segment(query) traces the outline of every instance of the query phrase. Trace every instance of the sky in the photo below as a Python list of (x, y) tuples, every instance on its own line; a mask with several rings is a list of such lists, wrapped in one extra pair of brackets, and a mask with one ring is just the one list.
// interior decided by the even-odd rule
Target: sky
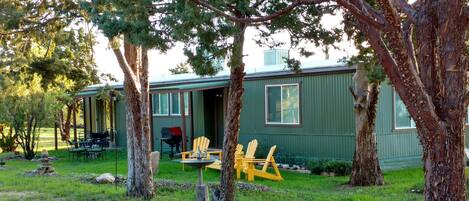
[[(176, 46), (164, 53), (154, 50), (149, 50), (149, 77), (171, 75), (168, 69), (173, 68), (178, 64), (186, 61), (186, 58), (183, 53), (183, 44), (179, 43)], [(104, 73), (113, 75), (117, 80), (122, 81), (124, 76), (113, 53), (108, 47), (108, 41), (106, 37), (98, 31), (96, 31), (97, 37), (97, 43), (94, 48), (94, 52), (99, 74)], [(309, 63), (317, 61), (323, 61), (327, 59), (332, 60), (338, 60), (344, 57), (350, 56), (356, 53), (356, 49), (350, 41), (344, 41), (339, 44), (339, 50), (330, 50), (328, 59), (320, 47), (316, 48), (312, 48), (315, 54), (307, 58), (299, 56), (298, 51), (294, 49), (291, 50), (291, 57), (298, 59), (302, 62), (306, 62)], [(267, 47), (260, 47), (253, 40), (258, 33), (254, 28), (248, 28), (246, 32), (244, 48), (244, 61), (246, 68), (263, 67), (263, 52), (269, 48)], [(332, 28), (336, 26), (340, 26), (341, 16), (328, 16), (323, 18), (322, 23), (326, 28)], [(286, 43), (284, 46), (278, 47), (284, 49), (289, 49), (289, 36), (285, 33), (280, 33), (275, 36), (275, 39)]]

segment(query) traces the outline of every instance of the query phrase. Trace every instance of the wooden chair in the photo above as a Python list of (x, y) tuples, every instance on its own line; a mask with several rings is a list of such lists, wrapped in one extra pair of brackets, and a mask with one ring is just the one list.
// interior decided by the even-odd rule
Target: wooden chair
[[(250, 181), (254, 181), (254, 177), (259, 177), (276, 181), (280, 181), (283, 180), (283, 179), (278, 168), (273, 156), (274, 153), (277, 145), (273, 145), (275, 146), (272, 146), (266, 158), (267, 159), (258, 159), (245, 157), (243, 160), (244, 168), (243, 166), (243, 171), (247, 176), (247, 180)], [(258, 164), (259, 163), (264, 163), (264, 164), (261, 170), (256, 169), (256, 164)], [(268, 170), (269, 166), (272, 166), (274, 173), (269, 173)]]
[[(203, 152), (207, 152), (209, 146), (210, 140), (207, 138), (203, 136), (195, 139), (194, 138), (193, 145), (193, 150), (184, 152), (181, 152), (181, 160), (185, 160), (193, 158), (197, 157), (196, 156), (196, 152), (198, 151)], [(208, 160), (210, 157), (210, 156), (208, 153), (207, 156)], [(183, 171), (184, 169), (184, 163), (183, 165)]]
[(241, 171), (243, 171), (244, 167), (249, 164), (244, 162), (246, 158), (255, 158), (255, 153), (258, 145), (258, 141), (255, 139), (248, 143), (248, 144), (245, 155), (241, 155), (236, 158), (235, 163), (235, 167), (237, 176), (237, 180), (241, 178)]
[[(210, 165), (206, 166), (208, 168), (219, 170), (221, 170), (221, 158), (219, 155), (219, 157), (215, 162)], [(241, 157), (242, 157), (244, 153), (243, 152), (243, 146), (242, 144), (238, 144), (236, 147), (235, 156), (235, 161), (236, 163), (236, 158)]]

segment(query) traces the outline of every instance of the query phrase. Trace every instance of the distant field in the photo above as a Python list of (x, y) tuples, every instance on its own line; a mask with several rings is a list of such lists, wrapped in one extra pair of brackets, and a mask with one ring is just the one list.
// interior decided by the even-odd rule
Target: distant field
[[(54, 137), (54, 128), (41, 128), (40, 131), (38, 144), (38, 146), (39, 144), (38, 151), (41, 151), (43, 149), (52, 150), (55, 148)], [(60, 133), (58, 136), (58, 148), (61, 149), (66, 148), (68, 147), (67, 143), (61, 140)], [(21, 151), (21, 147), (19, 147), (18, 146), (17, 151)], [(73, 140), (73, 131), (72, 129), (71, 136)], [(0, 151), (1, 153), (1, 148)]]
[[(55, 148), (54, 139), (54, 128), (41, 128), (40, 133), (39, 148), (38, 150), (46, 149), (48, 150), (52, 150)], [(58, 147), (59, 149), (68, 147), (67, 146), (67, 143), (61, 140), (60, 135), (59, 133), (58, 138)]]

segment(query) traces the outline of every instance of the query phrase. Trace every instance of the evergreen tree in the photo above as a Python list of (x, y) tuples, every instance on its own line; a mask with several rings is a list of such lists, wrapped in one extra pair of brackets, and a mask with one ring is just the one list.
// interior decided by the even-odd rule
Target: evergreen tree
[[(139, 1), (115, 0), (95, 0), (82, 4), (93, 21), (110, 41), (112, 50), (115, 55), (120, 67), (124, 73), (124, 91), (126, 99), (127, 117), (127, 158), (128, 162), (127, 195), (134, 197), (142, 197), (146, 199), (151, 199), (154, 195), (154, 190), (152, 174), (150, 163), (151, 143), (150, 122), (151, 114), (149, 110), (150, 98), (148, 78), (148, 56), (147, 54), (149, 49), (157, 49), (164, 52), (171, 44), (169, 36), (171, 30), (166, 26), (165, 17), (165, 13), (169, 12), (167, 4), (163, 1), (137, 0)], [(124, 53), (119, 49), (123, 46)], [(123, 45), (119, 43), (123, 39)]]

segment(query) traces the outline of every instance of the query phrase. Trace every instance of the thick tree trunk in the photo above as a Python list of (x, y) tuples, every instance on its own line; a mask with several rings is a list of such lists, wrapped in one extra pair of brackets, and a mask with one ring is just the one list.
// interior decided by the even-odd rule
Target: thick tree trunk
[(58, 113), (58, 117), (57, 122), (59, 126), (60, 136), (61, 134), (61, 140), (64, 141), (70, 142), (70, 141), (71, 119), (73, 111), (76, 110), (76, 100), (72, 100), (74, 101), (70, 104), (66, 104), (66, 115), (64, 118), (64, 114), (62, 110)]
[(366, 70), (362, 65), (358, 65), (355, 75), (354, 74), (355, 87), (351, 90), (355, 100), (354, 108), (355, 114), (356, 139), (355, 150), (352, 167), (352, 170), (349, 183), (353, 186), (360, 186), (381, 185), (385, 182), (381, 171), (377, 154), (376, 136), (374, 132), (376, 117), (376, 109), (378, 100), (380, 83), (369, 83)]
[(244, 74), (243, 51), (244, 36), (246, 25), (238, 22), (237, 26), (239, 31), (235, 36), (233, 41), (234, 45), (229, 65), (231, 69), (230, 82), (230, 86), (228, 94), (228, 102), (225, 117), (225, 133), (223, 147), (220, 194), (219, 200), (224, 201), (233, 201), (235, 196), (234, 175), (234, 167), (235, 151), (238, 141), (238, 137), (240, 124), (239, 120), (242, 107), (242, 97), (244, 92), (243, 83), (245, 72)]
[(462, 129), (452, 131), (449, 130), (453, 128), (448, 128), (448, 134), (438, 134), (432, 147), (428, 147), (424, 148), (424, 158), (425, 180), (425, 200), (429, 201), (440, 200), (466, 200), (466, 190), (465, 186), (466, 182), (466, 178), (464, 168), (464, 133)]
[(127, 195), (134, 197), (142, 197), (147, 200), (154, 196), (154, 190), (152, 174), (150, 163), (151, 141), (150, 125), (149, 96), (148, 73), (148, 64), (147, 49), (129, 44), (124, 41), (125, 60), (118, 48), (113, 49), (114, 52), (125, 75), (124, 88), (127, 110), (127, 139), (128, 167), (127, 190)]

